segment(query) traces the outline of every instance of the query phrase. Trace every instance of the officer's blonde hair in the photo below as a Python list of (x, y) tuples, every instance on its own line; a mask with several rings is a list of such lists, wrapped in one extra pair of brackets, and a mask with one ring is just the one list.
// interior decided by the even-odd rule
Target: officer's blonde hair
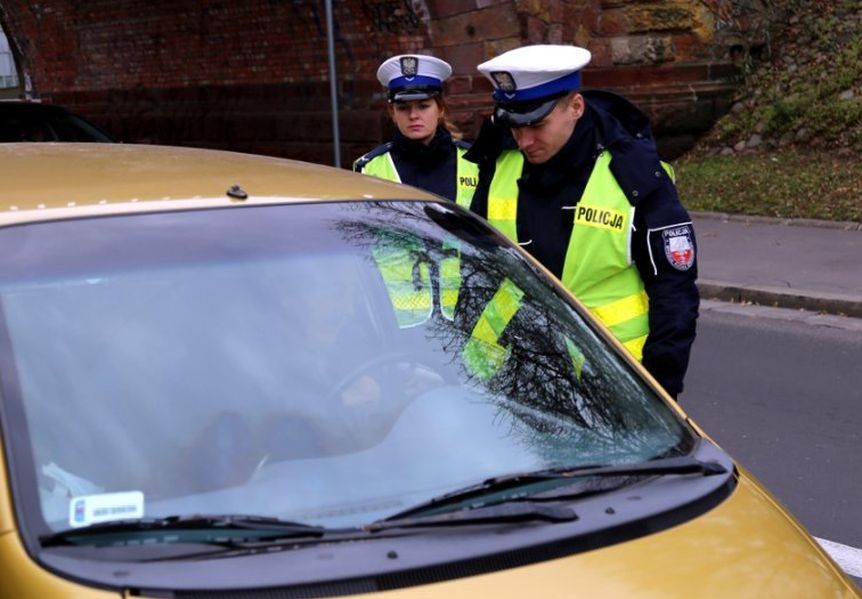
[(450, 118), (450, 113), (446, 102), (443, 96), (437, 96), (434, 98), (437, 103), (440, 110), (440, 119), (442, 124), (449, 132), (454, 140), (460, 140), (463, 138), (463, 134)]

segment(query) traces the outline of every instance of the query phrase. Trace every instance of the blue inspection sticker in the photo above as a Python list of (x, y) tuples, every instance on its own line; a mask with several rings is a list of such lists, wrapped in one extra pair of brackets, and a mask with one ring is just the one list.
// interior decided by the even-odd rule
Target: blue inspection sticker
[(126, 491), (128, 492), (108, 493), (74, 497), (70, 500), (69, 509), (69, 526), (74, 527), (81, 527), (103, 522), (140, 518), (144, 517), (144, 494), (139, 491)]

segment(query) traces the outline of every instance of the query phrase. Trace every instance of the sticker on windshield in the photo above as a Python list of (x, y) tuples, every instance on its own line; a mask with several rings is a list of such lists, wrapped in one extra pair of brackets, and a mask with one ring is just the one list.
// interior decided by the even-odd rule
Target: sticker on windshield
[(69, 503), (69, 524), (73, 527), (80, 527), (103, 522), (128, 519), (140, 518), (144, 517), (144, 494), (139, 491), (128, 491), (130, 492), (109, 493), (74, 497)]

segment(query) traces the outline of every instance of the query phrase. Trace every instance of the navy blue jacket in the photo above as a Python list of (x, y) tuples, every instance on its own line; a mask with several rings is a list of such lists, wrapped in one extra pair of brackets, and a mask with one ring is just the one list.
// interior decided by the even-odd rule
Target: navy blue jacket
[[(534, 165), (526, 162), (519, 182), (518, 239), (532, 242), (523, 247), (560, 278), (573, 225), (574, 209), (563, 210), (561, 206), (571, 206), (573, 198), (580, 199), (599, 153), (606, 148), (612, 155), (610, 169), (635, 210), (631, 253), (649, 296), (649, 335), (643, 350), (643, 365), (674, 398), (681, 392), (696, 329), (699, 301), (697, 286), (696, 242), (690, 217), (682, 205), (673, 182), (663, 169), (647, 117), (627, 100), (609, 92), (585, 90), (586, 109), (570, 139), (558, 153), (544, 164)], [(486, 218), (488, 189), (494, 174), (496, 158), (502, 150), (517, 147), (508, 130), (497, 127), (487, 120), (466, 158), (480, 164), (479, 183), (470, 209)], [(692, 251), (688, 257), (673, 252), (679, 245)]]
[(434, 137), (428, 145), (408, 138), (396, 130), (392, 141), (375, 148), (356, 161), (353, 169), (359, 173), (370, 160), (389, 151), (402, 183), (417, 187), (454, 201), (457, 194), (457, 147), (468, 148), (469, 144), (453, 139), (449, 131), (442, 126), (438, 126)]

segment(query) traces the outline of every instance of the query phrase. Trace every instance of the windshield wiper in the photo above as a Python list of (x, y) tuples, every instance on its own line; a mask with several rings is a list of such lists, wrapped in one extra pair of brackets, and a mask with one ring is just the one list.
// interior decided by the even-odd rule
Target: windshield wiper
[(388, 518), (374, 522), (363, 527), (365, 531), (374, 532), (395, 528), (428, 527), (493, 523), (536, 521), (558, 522), (573, 521), (578, 518), (576, 513), (570, 507), (527, 503), (500, 503), (492, 505), (428, 516)]
[(240, 515), (204, 515), (182, 516), (177, 515), (160, 518), (128, 519), (93, 524), (85, 527), (69, 529), (41, 537), (40, 541), (43, 547), (66, 545), (101, 544), (108, 539), (110, 543), (115, 543), (132, 533), (144, 533), (148, 536), (154, 535), (163, 536), (166, 532), (173, 536), (184, 531), (189, 533), (190, 542), (212, 543), (221, 544), (228, 538), (239, 539), (256, 538), (321, 537), (327, 532), (323, 527), (297, 522), (282, 520), (273, 517)]
[(699, 474), (706, 476), (727, 473), (726, 469), (722, 464), (713, 461), (705, 462), (690, 456), (679, 457), (661, 458), (637, 463), (610, 465), (589, 465), (573, 467), (564, 467), (542, 470), (530, 473), (509, 475), (488, 479), (484, 483), (498, 483), (532, 477), (536, 480), (544, 480), (564, 478), (574, 478), (587, 476), (644, 475)]
[[(495, 499), (489, 502), (481, 499), (486, 496), (535, 484), (550, 481), (575, 481), (586, 478), (603, 477), (634, 477), (660, 475), (678, 475), (699, 474), (705, 476), (727, 473), (726, 467), (716, 462), (704, 462), (689, 456), (683, 456), (645, 461), (640, 463), (612, 465), (591, 465), (546, 469), (523, 473), (517, 473), (490, 478), (478, 484), (468, 486), (436, 497), (395, 514), (375, 523), (397, 521), (429, 512), (435, 512), (442, 508), (459, 504), (467, 504), (455, 509), (470, 510), (515, 500), (522, 500), (531, 494), (523, 492), (509, 497)], [(540, 488), (535, 493), (545, 492), (547, 488)], [(555, 494), (553, 499), (561, 499), (564, 497)], [(435, 517), (433, 513), (425, 517)], [(467, 503), (476, 498), (474, 503)]]

